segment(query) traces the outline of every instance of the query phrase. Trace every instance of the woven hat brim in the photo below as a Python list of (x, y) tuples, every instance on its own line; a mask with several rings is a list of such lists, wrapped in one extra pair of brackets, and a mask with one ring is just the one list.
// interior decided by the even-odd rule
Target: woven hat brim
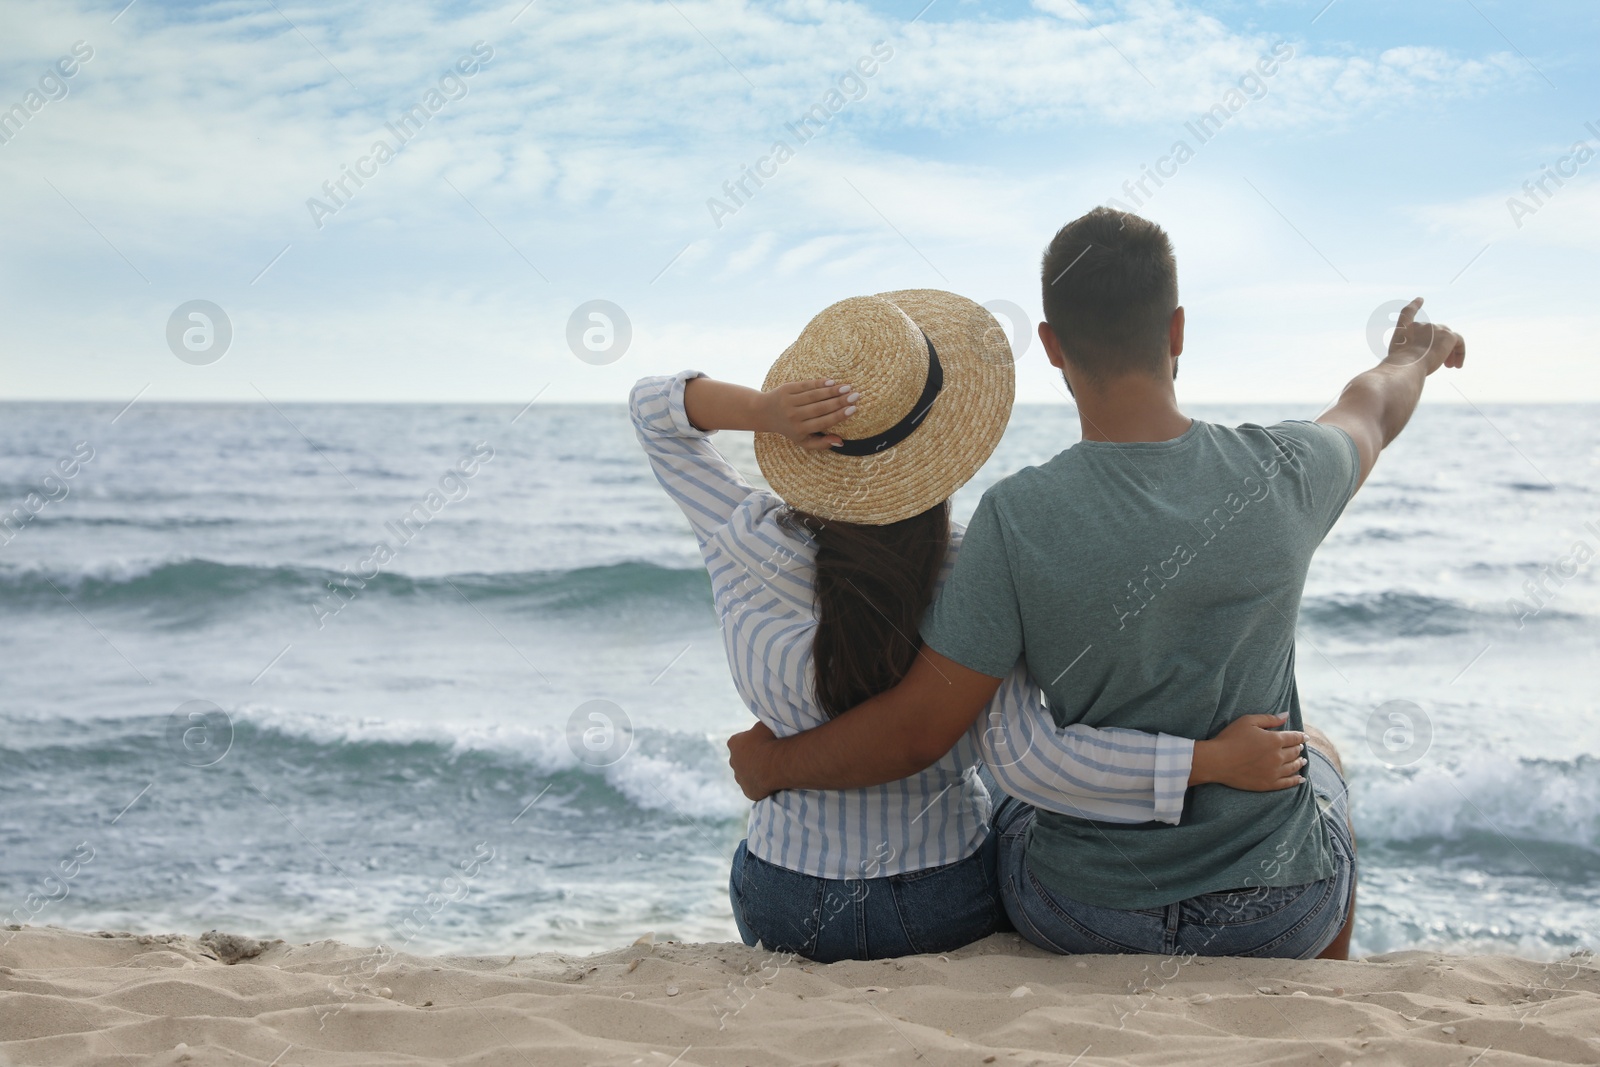
[(949, 498), (984, 465), (1003, 436), (1014, 401), (1015, 379), (1013, 356), (1003, 330), (989, 312), (971, 300), (941, 290), (905, 290), (877, 294), (898, 306), (927, 336), (937, 350), (945, 383), (923, 424), (898, 444), (872, 456), (848, 457), (829, 450), (806, 450), (777, 434), (757, 433), (754, 442), (757, 461), (770, 486), (791, 506), (824, 519), (879, 526), (913, 517)]

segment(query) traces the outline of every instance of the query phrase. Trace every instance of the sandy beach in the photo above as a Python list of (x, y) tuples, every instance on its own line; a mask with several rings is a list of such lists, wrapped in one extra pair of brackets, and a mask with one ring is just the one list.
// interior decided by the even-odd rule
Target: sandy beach
[(641, 943), (594, 956), (426, 957), (324, 941), (301, 945), (226, 936), (140, 935), (27, 927), (8, 931), (0, 953), (0, 1064), (26, 1065), (127, 1063), (198, 1064), (532, 1063), (541, 1065), (984, 1064), (1156, 1064), (1491, 1065), (1600, 1062), (1600, 972), (1591, 956), (1546, 964), (1504, 956), (1465, 957), (1406, 951), (1348, 963), (1135, 957), (1050, 957), (1006, 933), (943, 956), (819, 965), (733, 944)]

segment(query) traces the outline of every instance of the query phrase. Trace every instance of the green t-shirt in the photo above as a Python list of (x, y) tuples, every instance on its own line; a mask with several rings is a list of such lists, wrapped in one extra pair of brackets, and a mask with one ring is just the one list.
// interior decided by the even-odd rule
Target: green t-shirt
[[(1025, 468), (988, 489), (967, 529), (954, 571), (922, 623), (923, 638), (936, 651), (975, 671), (1004, 678), (1022, 656), (1060, 724), (1123, 727), (1207, 740), (1243, 714), (1290, 712), (1288, 729), (1302, 728), (1295, 678), (1295, 624), (1310, 559), (1356, 489), (1360, 463), (1353, 440), (1340, 429), (1308, 422), (1228, 427), (1195, 421), (1181, 437), (1155, 443), (1080, 442), (1038, 467)], [(1314, 795), (1308, 784), (1279, 792), (1257, 793), (1211, 784), (1190, 789), (1180, 824), (1112, 824), (1039, 811), (1027, 851), (1028, 866), (1046, 887), (1087, 904), (1124, 909), (1157, 907), (1212, 891), (1301, 884), (1326, 878), (1334, 871)]]

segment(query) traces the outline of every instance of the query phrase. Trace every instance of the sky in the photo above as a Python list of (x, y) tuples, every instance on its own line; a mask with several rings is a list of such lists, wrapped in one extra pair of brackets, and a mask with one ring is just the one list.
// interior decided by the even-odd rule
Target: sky
[(1097, 2), (619, 0), (436, 4), (285, 0), (5, 0), (0, 30), (0, 399), (620, 402), (635, 378), (690, 367), (751, 385), (821, 308), (848, 296), (914, 286), (952, 289), (990, 306), (1014, 338), (1020, 402), (1066, 402), (1036, 338), (1039, 255), (1056, 228), (1099, 203), (1134, 209), (1164, 225), (1175, 243), (1189, 331), (1179, 393), (1186, 402), (1328, 401), (1373, 358), (1389, 305), (1414, 296), (1468, 339), (1467, 369), (1429, 387), (1430, 401), (1599, 401), (1600, 231), (1600, 5), (1576, 0)]

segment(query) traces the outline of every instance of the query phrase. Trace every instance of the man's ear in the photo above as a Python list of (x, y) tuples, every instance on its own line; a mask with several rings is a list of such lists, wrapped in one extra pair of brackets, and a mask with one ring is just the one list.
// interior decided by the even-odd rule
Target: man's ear
[(1060, 370), (1064, 370), (1064, 354), (1058, 338), (1053, 329), (1047, 321), (1041, 321), (1038, 325), (1037, 332), (1050, 364)]
[(1068, 372), (1064, 350), (1052, 327), (1046, 321), (1041, 321), (1038, 326), (1038, 333), (1049, 361), (1060, 373), (1070, 395), (1076, 396), (1071, 376)]
[(1174, 310), (1169, 325), (1169, 340), (1170, 356), (1175, 359), (1181, 355), (1184, 347), (1185, 325), (1185, 309), (1180, 305)]

